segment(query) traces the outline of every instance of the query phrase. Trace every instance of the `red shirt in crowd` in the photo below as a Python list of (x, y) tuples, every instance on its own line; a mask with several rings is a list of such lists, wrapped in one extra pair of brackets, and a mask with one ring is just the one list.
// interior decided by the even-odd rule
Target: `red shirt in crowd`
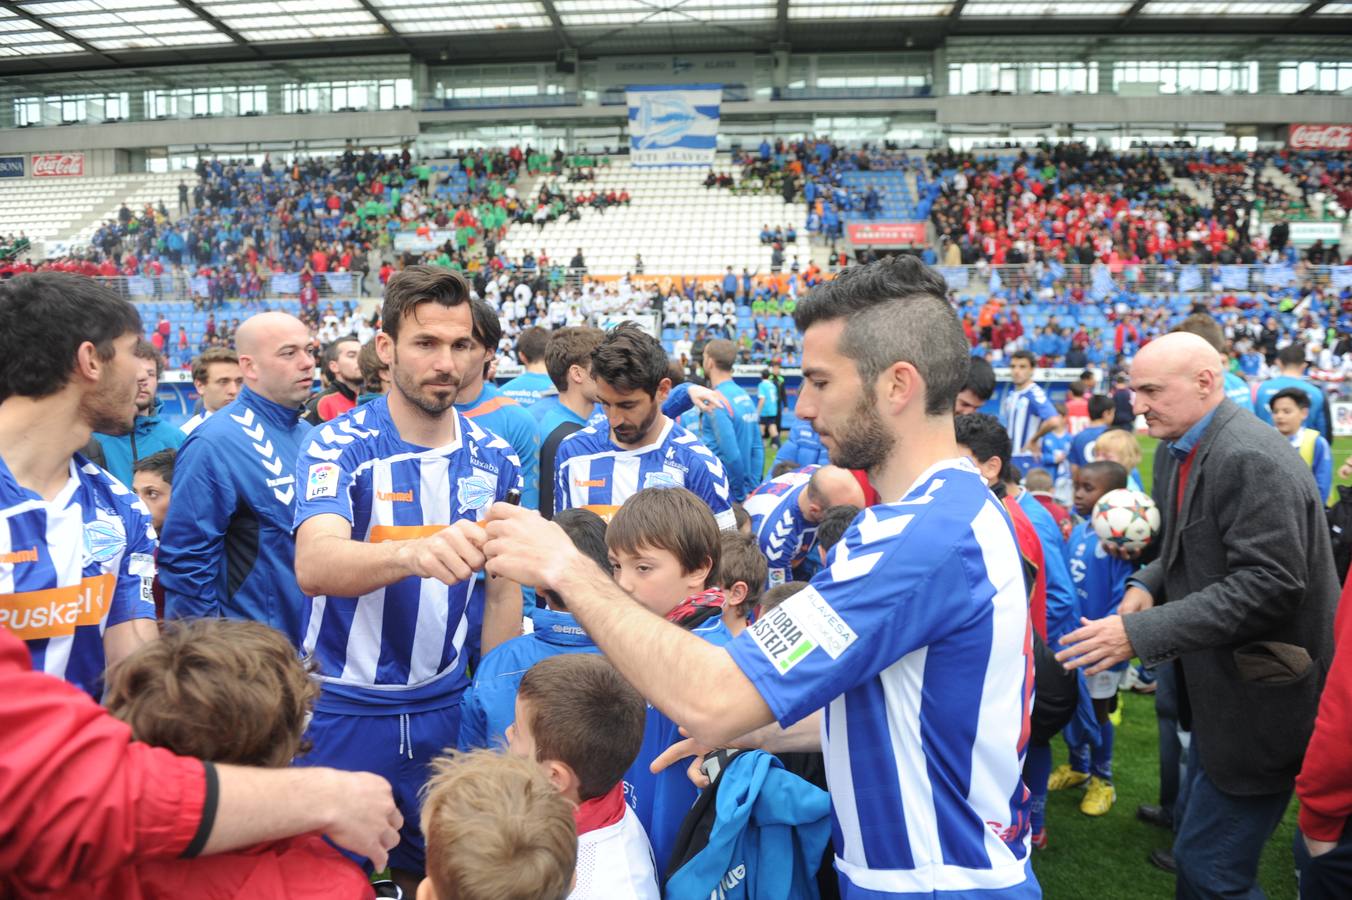
[(1296, 780), (1295, 790), (1300, 802), (1298, 822), (1302, 833), (1315, 840), (1334, 842), (1339, 840), (1352, 813), (1352, 765), (1349, 761), (1349, 748), (1352, 744), (1352, 610), (1352, 576), (1344, 585), (1335, 618), (1335, 652), (1320, 700), (1313, 734), (1306, 749), (1302, 769)]

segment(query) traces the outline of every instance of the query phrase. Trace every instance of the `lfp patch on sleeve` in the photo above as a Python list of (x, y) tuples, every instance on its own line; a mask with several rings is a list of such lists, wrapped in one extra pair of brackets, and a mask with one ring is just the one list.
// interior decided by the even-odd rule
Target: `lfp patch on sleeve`
[(306, 487), (306, 499), (311, 500), (324, 497), (337, 497), (340, 470), (338, 464), (325, 462), (312, 465), (309, 470)]
[(815, 589), (809, 586), (771, 611), (749, 629), (756, 643), (781, 675), (785, 674), (820, 646), (833, 660), (837, 658), (857, 639), (857, 635)]

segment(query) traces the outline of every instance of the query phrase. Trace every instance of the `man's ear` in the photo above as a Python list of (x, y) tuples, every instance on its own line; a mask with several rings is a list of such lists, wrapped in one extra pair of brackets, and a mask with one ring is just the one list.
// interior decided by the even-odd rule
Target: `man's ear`
[(917, 370), (912, 364), (899, 361), (883, 372), (877, 385), (881, 389), (883, 401), (894, 415), (910, 404), (919, 401), (923, 409), (924, 401), (924, 385)]

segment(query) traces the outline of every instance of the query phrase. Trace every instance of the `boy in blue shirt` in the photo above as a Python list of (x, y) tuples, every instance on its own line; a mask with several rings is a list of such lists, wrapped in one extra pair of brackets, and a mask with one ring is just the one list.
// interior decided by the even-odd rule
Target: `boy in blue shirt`
[[(1127, 471), (1116, 462), (1099, 461), (1080, 466), (1074, 484), (1073, 500), (1075, 512), (1084, 519), (1072, 532), (1069, 543), (1071, 575), (1076, 588), (1082, 617), (1092, 620), (1114, 615), (1124, 595), (1127, 579), (1135, 569), (1131, 563), (1109, 555), (1092, 526), (1093, 507), (1105, 493), (1127, 487)], [(1086, 794), (1080, 805), (1081, 812), (1092, 817), (1107, 814), (1115, 800), (1115, 790), (1112, 783), (1112, 754), (1114, 731), (1109, 715), (1116, 706), (1118, 685), (1128, 664), (1124, 662), (1109, 670), (1085, 677), (1099, 727), (1099, 741), (1095, 748), (1085, 744), (1070, 745), (1070, 763), (1059, 766), (1047, 783), (1050, 791), (1087, 784)]]
[(1063, 404), (1056, 404), (1060, 421), (1051, 432), (1043, 436), (1040, 446), (1040, 463), (1053, 477), (1053, 495), (1057, 501), (1064, 504), (1071, 499), (1071, 480), (1069, 460), (1069, 454), (1072, 444), (1072, 437), (1066, 427), (1065, 408)]
[(1332, 490), (1332, 458), (1329, 443), (1318, 431), (1305, 427), (1311, 408), (1309, 395), (1299, 387), (1288, 387), (1276, 393), (1268, 403), (1273, 424), (1279, 432), (1288, 439), (1293, 447), (1311, 469), (1321, 497), (1328, 503)]

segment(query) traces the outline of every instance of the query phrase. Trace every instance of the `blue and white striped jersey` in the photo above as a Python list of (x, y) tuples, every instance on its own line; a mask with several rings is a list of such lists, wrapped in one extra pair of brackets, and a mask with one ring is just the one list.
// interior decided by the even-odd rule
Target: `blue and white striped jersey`
[(1032, 690), (1031, 628), (1019, 549), (1008, 516), (969, 460), (940, 461), (920, 476), (899, 502), (868, 508), (852, 525), (808, 587), (776, 608), (728, 645), (728, 650), (784, 726), (824, 707), (823, 746), (832, 799), (836, 861), (845, 898), (1036, 898), (1041, 894), (1029, 865), (1028, 797), (1021, 776)]
[(106, 660), (102, 635), (107, 628), (137, 618), (155, 619), (153, 588), (157, 542), (148, 511), (128, 488), (79, 454), (71, 461), (69, 481), (51, 502), (20, 485), (0, 459), (0, 624), (28, 643), (34, 669), (70, 682), (99, 699)]
[(692, 434), (669, 418), (656, 441), (646, 446), (634, 449), (622, 449), (611, 440), (607, 423), (588, 427), (571, 434), (560, 443), (556, 457), (555, 512), (580, 507), (592, 509), (608, 521), (625, 500), (640, 490), (652, 487), (684, 487), (708, 503), (721, 530), (735, 528), (728, 478), (719, 459)]
[(1056, 408), (1048, 398), (1042, 387), (1031, 382), (1025, 388), (1010, 391), (1001, 404), (1000, 419), (1011, 438), (1013, 455), (1018, 456), (1023, 455), (1023, 450), (1037, 433), (1043, 422), (1058, 415)]
[[(430, 535), (461, 519), (482, 520), (490, 505), (521, 485), (520, 467), (510, 445), (457, 412), (457, 437), (449, 445), (428, 449), (403, 442), (391, 418), (385, 398), (378, 398), (316, 428), (301, 452), (296, 476), (304, 486), (297, 500), (295, 527), (315, 515), (337, 514), (352, 524), (352, 539), (373, 542), (411, 539)], [(315, 657), (325, 690), (316, 708), (349, 713), (352, 705), (392, 707), (381, 712), (413, 712), (459, 693), (467, 685), (465, 648), (470, 626), (466, 611), (474, 579), (447, 585), (437, 580), (409, 577), (359, 597), (317, 596), (311, 599), (304, 631), (303, 651)]]
[(817, 524), (805, 520), (798, 502), (813, 473), (821, 467), (812, 465), (780, 476), (762, 484), (747, 498), (743, 505), (751, 520), (751, 529), (768, 564), (767, 588), (793, 580), (792, 570), (803, 561), (816, 543)]

